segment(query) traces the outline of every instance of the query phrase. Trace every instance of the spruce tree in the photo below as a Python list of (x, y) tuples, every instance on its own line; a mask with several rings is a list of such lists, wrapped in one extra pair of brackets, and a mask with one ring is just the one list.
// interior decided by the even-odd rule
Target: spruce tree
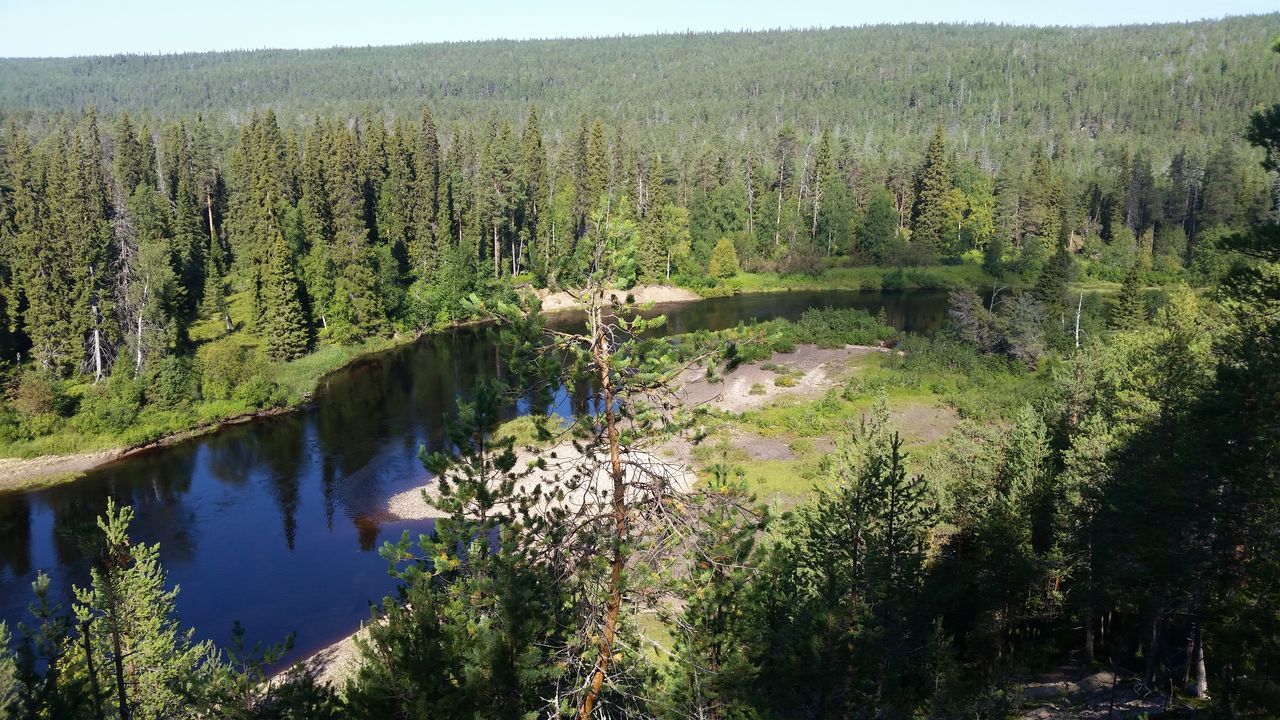
[(129, 207), (134, 227), (134, 247), (125, 268), (129, 281), (124, 291), (121, 313), (126, 325), (124, 332), (125, 343), (130, 350), (135, 376), (142, 375), (148, 363), (163, 356), (178, 343), (177, 331), (186, 293), (174, 271), (168, 206), (163, 194), (140, 184), (130, 198)]
[(440, 146), (436, 127), (429, 107), (424, 106), (415, 136), (414, 157), (414, 195), (415, 201), (413, 209), (414, 235), (414, 244), (409, 250), (411, 271), (416, 279), (430, 280), (439, 266), (443, 247), (447, 247), (451, 240), (450, 232), (446, 227), (442, 232), (440, 212), (442, 179)]
[(594, 232), (602, 224), (609, 199), (606, 194), (611, 192), (609, 150), (602, 121), (598, 117), (592, 124), (586, 147), (584, 184), (580, 188), (586, 201), (588, 230)]
[(1058, 226), (1059, 232), (1055, 251), (1042, 270), (1033, 290), (1034, 297), (1045, 306), (1050, 314), (1065, 307), (1067, 293), (1073, 270), (1073, 260), (1069, 247), (1069, 234), (1065, 208), (1060, 210)]
[(531, 267), (541, 258), (545, 258), (544, 244), (550, 241), (542, 236), (550, 192), (549, 183), (550, 179), (541, 127), (536, 107), (531, 105), (526, 120), (521, 142), (521, 186), (524, 192), (519, 208), (520, 215), (519, 230), (529, 251), (529, 263)]
[(278, 230), (266, 253), (266, 262), (262, 274), (261, 297), (264, 310), (259, 332), (266, 345), (267, 353), (274, 359), (287, 360), (299, 357), (308, 350), (310, 335), (300, 298), (300, 291), (292, 264), (290, 252), (282, 234)]
[(119, 197), (128, 198), (140, 184), (150, 188), (155, 188), (155, 154), (149, 138), (140, 139), (127, 113), (122, 113), (116, 121), (114, 132), (114, 156), (112, 164)]
[(1136, 263), (1130, 267), (1121, 288), (1111, 318), (1112, 327), (1122, 330), (1135, 330), (1147, 326), (1147, 310), (1138, 268)]
[(384, 332), (387, 328), (387, 319), (382, 297), (379, 292), (375, 255), (371, 246), (365, 218), (357, 142), (354, 132), (342, 127), (334, 129), (332, 160), (326, 167), (327, 184), (333, 217), (334, 237), (332, 256), (334, 282), (332, 294), (326, 306), (331, 334), (341, 343), (357, 342), (366, 337)]
[(213, 252), (205, 254), (205, 269), (203, 275), (203, 285), (201, 293), (200, 315), (221, 325), (225, 325), (227, 332), (232, 329), (227, 307), (225, 295), (225, 283), (220, 269)]
[(824, 127), (821, 134), (815, 158), (811, 184), (811, 199), (809, 211), (810, 221), (809, 235), (811, 241), (817, 242), (819, 218), (828, 192), (828, 186), (835, 177), (835, 161), (830, 128)]
[(911, 239), (912, 243), (926, 253), (936, 255), (946, 246), (946, 215), (945, 198), (952, 185), (952, 175), (943, 127), (939, 124), (931, 140), (917, 180), (916, 202)]

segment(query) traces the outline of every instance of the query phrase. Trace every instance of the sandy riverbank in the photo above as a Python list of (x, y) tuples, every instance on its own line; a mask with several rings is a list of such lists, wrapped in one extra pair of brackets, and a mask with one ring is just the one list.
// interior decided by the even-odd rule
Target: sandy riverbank
[[(622, 304), (629, 296), (636, 304), (686, 302), (702, 300), (705, 298), (690, 290), (668, 285), (640, 285), (627, 290), (610, 290), (606, 294)], [(540, 299), (544, 313), (581, 308), (581, 304), (568, 291), (551, 292), (544, 290), (537, 290), (534, 294)]]
[(84, 473), (117, 460), (175, 444), (229, 427), (272, 416), (288, 413), (305, 406), (305, 402), (296, 405), (264, 409), (231, 417), (179, 431), (150, 442), (132, 446), (66, 455), (45, 455), (32, 458), (0, 458), (0, 492), (24, 489), (74, 480)]

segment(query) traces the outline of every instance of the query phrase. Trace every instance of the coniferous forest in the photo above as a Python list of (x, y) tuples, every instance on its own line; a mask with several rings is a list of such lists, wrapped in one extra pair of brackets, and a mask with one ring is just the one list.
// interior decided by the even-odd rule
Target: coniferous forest
[[(55, 605), (42, 574), (28, 623), (0, 626), (0, 718), (318, 717), (1004, 718), (1089, 716), (1270, 717), (1280, 713), (1280, 224), (1280, 15), (1178, 24), (1091, 28), (932, 25), (294, 51), (0, 60), (0, 455), (25, 458), (140, 445), (195, 427), (306, 403), (322, 376), (361, 356), (461, 323), (489, 322), (508, 351), (503, 377), (484, 382), (449, 417), (449, 446), (419, 455), (432, 478), (433, 533), (382, 547), (400, 589), (378, 603), (358, 643), (360, 667), (338, 684), (274, 663), (289, 647), (215, 647), (182, 627), (156, 546), (130, 541), (131, 508), (108, 505), (84, 550), (94, 570), (69, 609)], [(674, 286), (704, 297), (803, 289), (949, 292), (946, 327), (927, 337), (892, 328), (884, 315), (814, 307), (799, 318), (679, 335), (623, 298), (651, 286)], [(761, 397), (810, 381), (787, 360), (810, 348), (877, 351), (819, 394), (735, 412), (681, 399), (692, 378), (727, 388), (741, 365), (776, 373)], [(569, 294), (586, 316), (569, 331), (537, 312), (552, 294)], [(733, 447), (745, 435), (788, 443), (789, 466)], [(570, 418), (545, 414), (564, 387), (592, 399)], [(1051, 671), (1066, 666), (1103, 689), (1052, 690)], [(503, 409), (521, 400), (534, 409), (513, 428)], [(661, 455), (681, 437), (684, 461)]]

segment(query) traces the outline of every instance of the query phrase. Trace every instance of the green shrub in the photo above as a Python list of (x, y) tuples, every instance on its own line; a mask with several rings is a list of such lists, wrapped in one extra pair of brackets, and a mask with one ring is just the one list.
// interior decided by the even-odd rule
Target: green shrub
[(166, 410), (183, 408), (198, 400), (199, 388), (199, 378), (193, 367), (191, 359), (187, 357), (169, 356), (154, 363), (146, 390), (146, 399), (148, 404)]
[(716, 244), (711, 254), (709, 269), (712, 276), (718, 278), (731, 278), (739, 272), (739, 262), (736, 248), (732, 240), (728, 237), (722, 237)]
[(839, 347), (850, 344), (859, 345), (874, 345), (891, 339), (897, 336), (897, 331), (893, 328), (883, 324), (870, 314), (860, 310), (809, 309), (805, 311), (794, 325), (793, 339), (798, 343), (812, 343), (824, 347)]
[(50, 374), (34, 369), (30, 369), (20, 375), (12, 391), (12, 407), (23, 415), (30, 417), (49, 414), (68, 415), (74, 412), (74, 401), (64, 392), (62, 383)]
[(76, 426), (84, 431), (92, 433), (120, 433), (129, 428), (136, 419), (143, 406), (145, 397), (145, 382), (133, 376), (132, 363), (120, 360), (111, 375), (105, 382), (97, 384), (86, 393), (80, 404), (80, 408), (75, 418)]
[(197, 352), (196, 361), (199, 372), (201, 393), (204, 398), (212, 400), (227, 400), (237, 393), (237, 388), (256, 376), (266, 376), (266, 362), (257, 348), (246, 344), (233, 336), (203, 345)]
[(262, 375), (255, 375), (235, 388), (231, 398), (255, 409), (282, 406), (286, 401), (285, 394), (280, 386)]

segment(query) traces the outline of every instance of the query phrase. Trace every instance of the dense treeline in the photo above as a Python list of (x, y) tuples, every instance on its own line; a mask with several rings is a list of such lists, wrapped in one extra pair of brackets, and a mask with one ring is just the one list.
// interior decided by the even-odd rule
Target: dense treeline
[[(806, 130), (784, 125), (762, 146), (695, 135), (687, 142), (702, 152), (683, 165), (662, 145), (585, 115), (568, 138), (544, 131), (537, 107), (517, 126), (492, 113), (487, 120), (440, 129), (428, 107), (411, 120), (372, 114), (286, 125), (270, 109), (234, 127), (192, 118), (144, 123), (125, 113), (108, 120), (94, 112), (6, 128), (0, 170), (0, 356), (10, 370), (34, 370), (16, 393), (18, 413), (8, 413), (8, 440), (40, 436), (77, 411), (77, 400), (64, 398), (56, 383), (78, 377), (118, 383), (78, 402), (93, 412), (80, 430), (120, 430), (146, 405), (175, 406), (208, 385), (207, 399), (227, 399), (224, 387), (239, 388), (243, 407), (280, 401), (253, 354), (284, 362), (324, 345), (349, 345), (465, 319), (464, 296), (507, 296), (518, 283), (557, 287), (579, 286), (598, 263), (587, 237), (603, 236), (615, 286), (671, 282), (705, 288), (745, 270), (811, 275), (840, 264), (895, 266), (969, 262), (1015, 283), (1036, 281), (1045, 267), (1065, 268), (1057, 252), (1078, 257), (1092, 276), (1118, 282), (1136, 268), (1143, 280), (1216, 280), (1231, 263), (1218, 239), (1260, 217), (1271, 205), (1272, 185), (1230, 140), (1157, 158), (1141, 146), (1094, 149), (1087, 165), (1061, 154), (1061, 147), (1031, 140), (996, 163), (984, 154), (966, 154), (942, 125), (907, 159), (871, 155), (823, 122)], [(210, 356), (192, 365), (197, 349)], [(199, 375), (220, 366), (221, 377)]]
[(242, 120), (271, 106), (292, 123), (320, 114), (350, 115), (368, 106), (409, 120), (426, 101), (448, 125), (494, 112), (515, 124), (531, 102), (546, 110), (546, 128), (571, 136), (581, 116), (600, 114), (606, 122), (669, 141), (694, 130), (706, 139), (750, 136), (765, 142), (783, 123), (809, 128), (817, 117), (874, 153), (913, 147), (939, 123), (963, 130), (961, 145), (968, 154), (984, 148), (995, 153), (1032, 137), (1078, 146), (1111, 139), (1147, 138), (1162, 154), (1202, 135), (1236, 131), (1245, 122), (1252, 100), (1276, 92), (1275, 63), (1264, 51), (1279, 22), (1274, 14), (1215, 21), (1103, 28), (1036, 28), (983, 25), (910, 25), (821, 30), (530, 41), (504, 41), (298, 51), (273, 50), (157, 56), (134, 55), (0, 61), (0, 107), (9, 112), (98, 109), (107, 112), (151, 112), (170, 117), (200, 112), (213, 119)]
[[(360, 647), (364, 663), (339, 695), (302, 673), (262, 686), (262, 655), (198, 644), (178, 624), (155, 548), (128, 540), (129, 513), (109, 506), (89, 552), (94, 572), (68, 612), (49, 606), (47, 577), (15, 648), (0, 625), (0, 708), (19, 717), (661, 717), (665, 718), (1004, 717), (1019, 708), (1019, 679), (1067, 659), (1118, 672), (1149, 708), (1264, 718), (1280, 713), (1278, 509), (1280, 502), (1280, 235), (1273, 189), (1280, 164), (1280, 106), (1256, 112), (1247, 133), (1262, 170), (1229, 140), (1154, 160), (1149, 147), (1098, 148), (1087, 165), (1033, 141), (990, 166), (937, 125), (912, 160), (875, 170), (828, 126), (776, 129), (763, 153), (725, 141), (680, 172), (659, 146), (585, 117), (569, 140), (550, 142), (534, 109), (519, 127), (499, 115), (442, 132), (430, 112), (389, 122), (377, 115), (284, 124), (270, 111), (252, 115), (221, 153), (215, 127), (197, 119), (144, 125), (121, 113), (104, 132), (95, 113), (63, 118), (43, 135), (12, 125), (3, 137), (5, 351), (21, 362), (10, 404), (10, 432), (40, 433), (42, 424), (129, 423), (142, 404), (176, 402), (193, 383), (207, 393), (273, 393), (247, 357), (259, 346), (274, 359), (474, 315), (499, 323), (511, 385), (484, 382), (451, 422), (449, 447), (423, 456), (440, 516), (432, 535), (383, 547), (401, 588), (378, 607)], [(728, 452), (695, 481), (656, 454), (655, 445), (678, 434), (697, 441), (719, 417), (682, 404), (672, 391), (689, 370), (708, 375), (805, 341), (841, 346), (887, 339), (892, 330), (865, 313), (811, 311), (799, 320), (668, 339), (604, 298), (639, 282), (715, 283), (749, 268), (806, 274), (856, 263), (981, 262), (996, 285), (953, 293), (949, 332), (931, 340), (909, 338), (885, 360), (897, 381), (986, 387), (986, 405), (957, 407), (964, 419), (922, 464), (911, 461), (882, 401), (839, 435), (815, 494), (779, 518), (757, 506)], [(521, 463), (500, 409), (521, 398), (542, 409), (566, 385), (591, 398), (566, 425), (535, 417), (530, 463)], [(585, 330), (548, 330), (532, 299), (513, 299), (517, 283), (585, 288)], [(807, 407), (806, 423), (888, 389), (855, 378)], [(1123, 283), (1109, 306), (1069, 285), (1081, 272)], [(98, 386), (73, 398), (66, 390), (79, 377)]]

